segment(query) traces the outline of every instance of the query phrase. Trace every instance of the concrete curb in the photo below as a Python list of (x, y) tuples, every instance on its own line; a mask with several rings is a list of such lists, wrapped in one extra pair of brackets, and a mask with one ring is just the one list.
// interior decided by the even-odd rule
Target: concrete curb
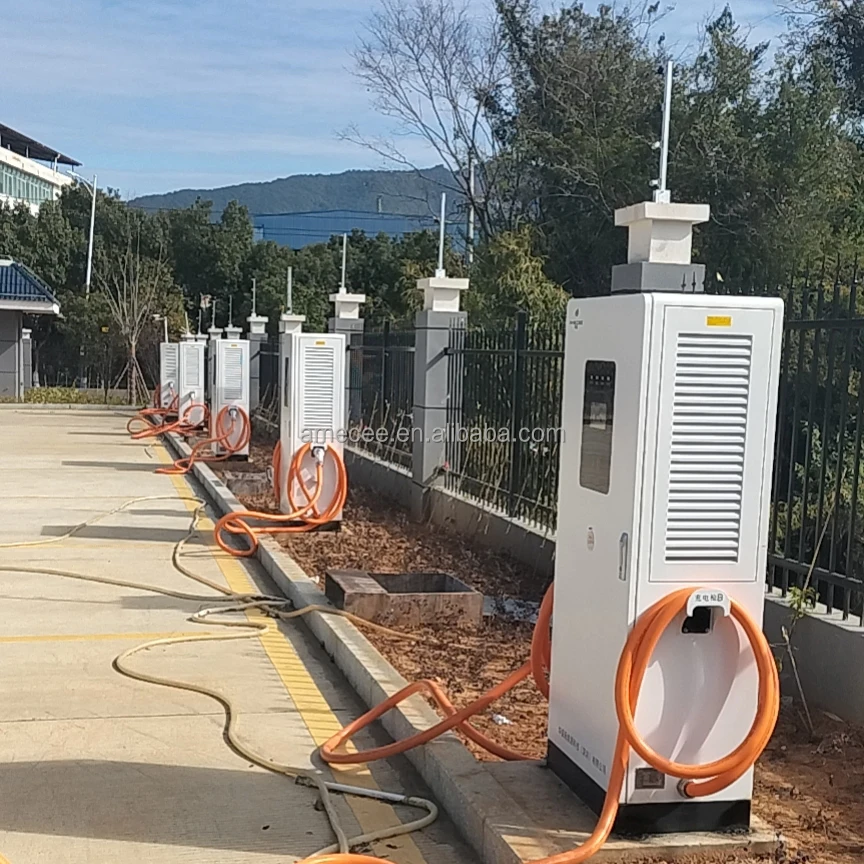
[[(485, 864), (522, 864), (522, 859), (495, 829), (494, 825), (530, 825), (529, 817), (454, 735), (449, 734), (406, 754), (437, 800)], [(341, 617), (312, 613), (302, 619), (366, 705), (371, 708), (406, 686), (407, 682), (352, 623)], [(257, 558), (275, 583), (297, 609), (312, 605), (331, 605), (322, 592), (273, 538), (261, 537)], [(379, 721), (394, 740), (409, 737), (440, 722), (440, 717), (419, 697), (414, 696), (387, 714)], [(206, 464), (195, 463), (192, 471), (222, 514), (244, 509), (236, 497)], [(166, 436), (177, 455), (188, 456), (191, 450), (182, 438), (172, 433)]]
[[(538, 814), (529, 814), (482, 762), (478, 762), (455, 735), (448, 734), (405, 754), (462, 835), (485, 864), (519, 864), (572, 849), (581, 841), (567, 830), (549, 830), (538, 826)], [(369, 709), (386, 700), (408, 683), (351, 622), (341, 617), (312, 613), (301, 618)], [(750, 838), (713, 836), (706, 843), (704, 835), (676, 837), (677, 842), (658, 837), (642, 842), (611, 842), (591, 859), (598, 862), (620, 862), (637, 861), (660, 854), (672, 859), (702, 851), (730, 851), (745, 848), (757, 853), (774, 851), (777, 837), (763, 824), (756, 824)], [(258, 559), (281, 592), (299, 609), (312, 605), (331, 605), (323, 593), (274, 538), (264, 536), (259, 539)], [(379, 721), (394, 740), (400, 740), (432, 727), (441, 719), (420, 696), (414, 696), (384, 715)], [(206, 464), (195, 463), (193, 473), (222, 514), (244, 510), (238, 499)], [(189, 456), (191, 449), (182, 438), (172, 433), (166, 436), (177, 456)], [(538, 763), (518, 763), (530, 769)]]

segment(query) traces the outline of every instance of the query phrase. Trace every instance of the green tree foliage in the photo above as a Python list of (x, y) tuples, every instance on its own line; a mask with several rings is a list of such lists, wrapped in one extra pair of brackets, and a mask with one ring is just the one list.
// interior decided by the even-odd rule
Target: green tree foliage
[(465, 304), (473, 323), (489, 326), (502, 322), (512, 322), (519, 311), (526, 311), (533, 324), (553, 328), (560, 326), (567, 297), (562, 288), (549, 280), (544, 271), (543, 260), (533, 253), (533, 230), (526, 226), (516, 232), (503, 232), (478, 250), (471, 289), (466, 296)]
[(801, 0), (789, 10), (796, 46), (807, 52), (818, 51), (832, 71), (833, 77), (842, 90), (845, 104), (848, 110), (859, 117), (864, 116), (864, 0)]
[[(297, 251), (268, 242), (255, 243), (249, 213), (234, 201), (214, 221), (210, 202), (198, 200), (183, 210), (153, 213), (127, 205), (115, 195), (99, 192), (97, 199), (92, 290), (88, 297), (84, 290), (91, 198), (88, 190), (77, 186), (67, 189), (58, 201), (44, 204), (36, 217), (25, 207), (14, 209), (0, 207), (0, 253), (23, 261), (49, 283), (61, 301), (62, 319), (37, 316), (32, 321), (36, 366), (42, 383), (72, 385), (82, 365), (110, 388), (127, 381), (129, 364), (136, 370), (132, 396), (158, 376), (158, 346), (164, 325), (154, 317), (167, 315), (172, 336), (176, 338), (189, 322), (193, 331), (198, 326), (202, 295), (214, 298), (217, 326), (226, 326), (231, 308), (234, 323), (243, 327), (252, 310), (252, 284), (256, 286), (257, 313), (269, 317), (271, 332), (276, 333), (279, 315), (285, 310), (288, 269), (293, 268), (293, 312), (306, 315), (309, 329), (325, 330), (332, 307), (328, 297), (340, 288), (342, 252), (341, 237)], [(396, 239), (383, 235), (371, 238), (358, 231), (349, 240), (347, 283), (349, 290), (366, 294), (369, 302), (364, 312), (376, 322), (388, 320), (405, 326), (422, 300), (415, 281), (434, 273), (437, 263), (437, 236), (427, 232)], [(445, 262), (450, 275), (464, 275), (461, 259), (448, 247)], [(213, 304), (200, 318), (203, 330), (212, 324)]]
[[(772, 269), (787, 268), (818, 254), (828, 241), (843, 244), (858, 239), (862, 226), (858, 188), (864, 173), (857, 139), (847, 121), (843, 91), (821, 48), (813, 40), (793, 43), (769, 62), (766, 44), (752, 44), (727, 7), (705, 30), (701, 47), (692, 57), (676, 64), (669, 182), (676, 199), (710, 203), (711, 222), (697, 231), (696, 252), (709, 268), (727, 278), (765, 277)], [(511, 119), (516, 141), (530, 166), (540, 251), (548, 256), (547, 273), (577, 295), (606, 291), (612, 265), (624, 260), (625, 233), (614, 226), (614, 209), (648, 198), (658, 161), (652, 146), (659, 133), (663, 70), (667, 59), (654, 4), (634, 8), (602, 6), (595, 15), (578, 3), (538, 19), (525, 0), (499, 0), (498, 7), (510, 49), (516, 110)]]

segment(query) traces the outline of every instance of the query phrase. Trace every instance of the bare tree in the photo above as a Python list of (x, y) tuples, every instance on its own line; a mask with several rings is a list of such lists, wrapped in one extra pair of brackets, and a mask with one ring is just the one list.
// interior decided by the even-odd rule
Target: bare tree
[(362, 144), (394, 164), (424, 174), (398, 140), (407, 136), (424, 141), (435, 151), (454, 179), (450, 189), (463, 197), (475, 214), (480, 236), (490, 236), (493, 224), (500, 221), (498, 188), (503, 171), (500, 117), (510, 92), (508, 66), (504, 43), (491, 13), (485, 20), (470, 11), (466, 0), (383, 0), (366, 24), (366, 32), (354, 54), (357, 76), (374, 96), (376, 108), (396, 123), (392, 138), (367, 138), (355, 126), (343, 133), (343, 138)]
[(139, 404), (148, 390), (138, 358), (138, 350), (142, 335), (159, 307), (159, 301), (165, 286), (171, 283), (170, 268), (160, 246), (157, 258), (142, 256), (140, 237), (130, 222), (127, 226), (126, 248), (118, 259), (109, 262), (97, 276), (97, 284), (107, 300), (111, 315), (123, 341), (127, 356), (125, 367), (120, 380), (126, 375), (128, 399), (129, 404)]

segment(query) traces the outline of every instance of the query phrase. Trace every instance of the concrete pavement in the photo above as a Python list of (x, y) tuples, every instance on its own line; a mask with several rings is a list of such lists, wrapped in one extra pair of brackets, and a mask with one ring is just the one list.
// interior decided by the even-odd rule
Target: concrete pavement
[[(207, 632), (186, 621), (202, 604), (130, 589), (82, 583), (45, 575), (2, 572), (0, 580), (0, 862), (70, 864), (293, 862), (334, 841), (324, 814), (315, 809), (315, 793), (240, 759), (222, 741), (223, 711), (207, 697), (129, 680), (111, 669), (114, 657), (133, 645), (170, 634)], [(170, 564), (172, 547), (187, 531), (192, 504), (180, 499), (197, 493), (184, 480), (154, 474), (165, 452), (128, 439), (125, 416), (107, 412), (2, 407), (0, 417), (0, 544), (61, 535), (74, 525), (138, 496), (165, 496), (164, 500), (141, 502), (57, 544), (0, 550), (0, 563), (50, 567), (141, 582), (201, 594), (213, 593), (180, 575)], [(312, 767), (315, 747), (362, 710), (357, 698), (301, 624), (272, 631), (263, 639), (155, 648), (129, 661), (148, 672), (216, 686), (239, 706), (241, 736), (257, 753), (302, 768)], [(475, 860), (444, 818), (422, 833), (378, 843), (373, 852), (398, 864), (470, 864)], [(214, 555), (207, 524), (188, 547), (187, 567), (234, 590), (274, 591), (256, 566)], [(402, 759), (366, 768), (335, 772), (337, 780), (420, 796), (427, 790)], [(418, 816), (374, 801), (335, 799), (347, 833), (355, 834)], [(383, 740), (378, 729), (357, 740), (361, 748)]]

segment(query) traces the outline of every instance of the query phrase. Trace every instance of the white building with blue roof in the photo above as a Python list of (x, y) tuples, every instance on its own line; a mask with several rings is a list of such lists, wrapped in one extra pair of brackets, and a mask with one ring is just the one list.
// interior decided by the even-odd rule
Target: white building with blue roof
[(74, 179), (59, 170), (61, 166), (77, 167), (81, 164), (76, 160), (57, 151), (4, 124), (0, 124), (0, 203), (12, 207), (25, 204), (35, 216), (41, 204), (58, 198), (64, 188), (72, 184)]
[(49, 286), (25, 265), (8, 258), (0, 258), (0, 398), (22, 399), (24, 393), (32, 384), (32, 361), (30, 331), (24, 327), (25, 316), (42, 314), (59, 315), (60, 306)]

